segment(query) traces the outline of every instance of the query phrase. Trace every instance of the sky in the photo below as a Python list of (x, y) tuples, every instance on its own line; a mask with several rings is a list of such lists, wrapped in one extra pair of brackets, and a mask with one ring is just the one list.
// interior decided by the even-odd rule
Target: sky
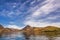
[(1, 23), (4, 27), (13, 28), (22, 28), (26, 26), (27, 25), (29, 25), (35, 27), (45, 27), (50, 25), (51, 26), (55, 26), (60, 27), (60, 0), (0, 0), (0, 25)]

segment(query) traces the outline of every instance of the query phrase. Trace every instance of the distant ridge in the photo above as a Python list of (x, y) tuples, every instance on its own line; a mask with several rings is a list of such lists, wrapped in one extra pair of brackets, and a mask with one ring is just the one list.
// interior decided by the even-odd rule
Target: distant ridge
[(0, 36), (8, 34), (8, 35), (13, 34), (20, 32), (22, 32), (24, 36), (25, 35), (27, 37), (31, 36), (32, 35), (36, 36), (37, 35), (45, 35), (50, 36), (54, 36), (59, 34), (60, 36), (60, 28), (53, 26), (48, 26), (43, 28), (39, 27), (32, 27), (29, 25), (26, 26), (22, 29), (18, 29), (8, 28), (4, 28), (1, 24), (0, 26)]

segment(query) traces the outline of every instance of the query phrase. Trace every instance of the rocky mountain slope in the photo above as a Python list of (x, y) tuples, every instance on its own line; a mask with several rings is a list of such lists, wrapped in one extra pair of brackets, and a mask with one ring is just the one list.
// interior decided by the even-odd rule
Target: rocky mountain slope
[(17, 33), (22, 31), (17, 29), (5, 28), (1, 25), (0, 26), (0, 37), (4, 35), (16, 34)]
[(21, 30), (17, 29), (5, 28), (1, 25), (0, 26), (0, 36), (4, 35), (17, 34), (19, 32), (23, 32), (23, 35), (25, 35), (25, 37), (28, 37), (32, 35), (35, 36), (39, 35), (37, 36), (41, 35), (52, 36), (60, 35), (60, 28), (53, 26), (48, 26), (43, 28), (37, 27), (32, 27), (28, 25), (22, 29)]
[(22, 30), (24, 30), (24, 34), (27, 36), (31, 36), (32, 35), (36, 36), (39, 35), (37, 36), (41, 35), (52, 36), (60, 35), (60, 28), (53, 26), (48, 26), (43, 28), (37, 27), (32, 27), (28, 25)]

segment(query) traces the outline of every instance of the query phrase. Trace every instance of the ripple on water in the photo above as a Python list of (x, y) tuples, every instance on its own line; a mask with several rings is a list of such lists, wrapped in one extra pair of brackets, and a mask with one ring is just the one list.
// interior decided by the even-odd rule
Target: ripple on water
[(54, 40), (60, 40), (60, 37), (54, 37)]
[[(50, 40), (49, 37), (45, 36), (46, 35), (40, 36), (30, 36), (29, 39), (24, 39), (27, 37), (23, 37), (25, 36), (21, 33), (22, 34), (18, 33), (20, 34), (15, 34), (7, 35), (4, 37), (0, 38), (0, 40)], [(60, 37), (54, 37), (52, 38), (50, 39), (52, 40), (60, 40)]]
[(44, 36), (31, 36), (29, 40), (48, 40), (48, 37)]

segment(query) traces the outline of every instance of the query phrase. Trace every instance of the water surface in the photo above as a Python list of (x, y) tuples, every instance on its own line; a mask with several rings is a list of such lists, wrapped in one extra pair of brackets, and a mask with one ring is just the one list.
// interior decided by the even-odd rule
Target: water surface
[(32, 36), (34, 35), (31, 36), (27, 39), (26, 38), (22, 33), (18, 33), (16, 34), (4, 35), (1, 37), (0, 36), (0, 40), (56, 40), (60, 40), (60, 37), (59, 36), (53, 37), (48, 37), (44, 35), (38, 36)]

